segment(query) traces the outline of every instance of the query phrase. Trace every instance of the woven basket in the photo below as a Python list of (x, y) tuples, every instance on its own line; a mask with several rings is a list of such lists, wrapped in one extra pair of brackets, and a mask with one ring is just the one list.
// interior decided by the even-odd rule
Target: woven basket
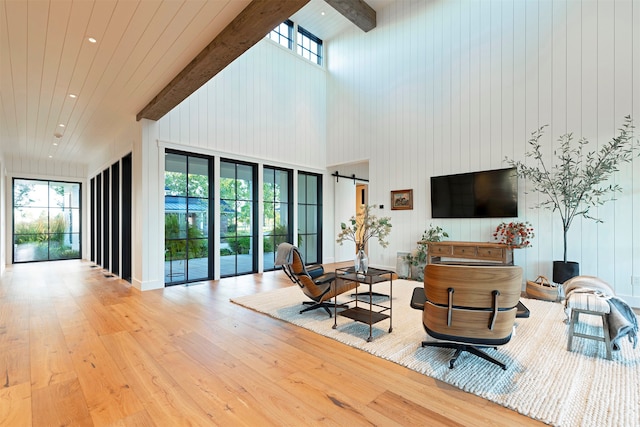
[(558, 288), (555, 284), (551, 283), (546, 277), (541, 275), (537, 277), (535, 281), (527, 281), (526, 286), (526, 291), (527, 295), (531, 298), (548, 301), (554, 301), (558, 300), (559, 295)]

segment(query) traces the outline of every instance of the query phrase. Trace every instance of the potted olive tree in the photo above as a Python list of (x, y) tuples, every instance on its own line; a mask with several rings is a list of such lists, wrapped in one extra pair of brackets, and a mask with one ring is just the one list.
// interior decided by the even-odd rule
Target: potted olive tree
[(518, 176), (527, 179), (532, 185), (534, 190), (547, 197), (536, 206), (559, 212), (563, 228), (563, 261), (554, 261), (553, 282), (561, 283), (579, 274), (579, 263), (567, 261), (568, 232), (574, 219), (579, 216), (599, 222), (603, 220), (591, 215), (590, 208), (601, 205), (613, 198), (614, 193), (621, 191), (621, 186), (607, 182), (611, 175), (618, 170), (618, 164), (632, 162), (634, 150), (638, 148), (638, 141), (633, 139), (633, 125), (631, 116), (626, 116), (624, 122), (617, 135), (597, 150), (585, 152), (589, 141), (583, 138), (574, 143), (572, 132), (558, 137), (559, 147), (554, 153), (557, 159), (550, 166), (544, 161), (540, 142), (546, 125), (533, 132), (528, 144), (533, 148), (526, 156), (535, 159), (535, 164), (530, 166), (521, 161), (517, 161), (506, 158), (507, 163), (517, 168)]

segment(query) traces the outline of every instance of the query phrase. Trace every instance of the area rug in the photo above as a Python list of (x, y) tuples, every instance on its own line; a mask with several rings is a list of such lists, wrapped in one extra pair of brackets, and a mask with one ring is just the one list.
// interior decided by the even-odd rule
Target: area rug
[[(373, 341), (367, 342), (369, 326), (341, 316), (337, 317), (338, 329), (332, 329), (333, 321), (322, 309), (300, 314), (301, 303), (305, 298), (300, 289), (294, 286), (258, 294), (233, 298), (232, 302), (318, 333), (437, 379), (548, 424), (559, 426), (640, 426), (640, 344), (635, 350), (626, 337), (621, 343), (621, 349), (613, 353), (613, 360), (605, 360), (604, 344), (593, 340), (574, 338), (573, 351), (567, 351), (567, 328), (562, 304), (523, 298), (522, 302), (529, 308), (531, 313), (529, 318), (516, 319), (516, 333), (508, 344), (487, 352), (508, 365), (507, 371), (468, 353), (463, 353), (452, 370), (447, 365), (453, 350), (420, 346), (427, 337), (422, 326), (421, 311), (411, 309), (409, 305), (413, 289), (420, 283), (406, 280), (395, 280), (393, 284), (393, 332), (388, 334), (389, 320), (384, 320), (373, 326)], [(596, 333), (600, 328), (594, 316), (580, 316), (582, 332)], [(380, 291), (386, 291), (384, 284), (379, 284)]]

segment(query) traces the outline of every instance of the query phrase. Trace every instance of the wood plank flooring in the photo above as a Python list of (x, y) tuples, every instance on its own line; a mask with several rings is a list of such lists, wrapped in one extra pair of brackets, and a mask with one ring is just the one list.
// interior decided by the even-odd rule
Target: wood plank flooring
[(105, 278), (104, 271), (83, 260), (11, 265), (0, 280), (0, 426), (311, 426), (315, 425), (356, 426), (372, 425), (485, 426), (531, 426), (543, 424), (430, 378), (303, 329), (235, 305), (229, 298), (293, 285), (282, 272), (249, 275), (188, 286), (177, 286), (155, 291), (140, 292), (118, 278)]

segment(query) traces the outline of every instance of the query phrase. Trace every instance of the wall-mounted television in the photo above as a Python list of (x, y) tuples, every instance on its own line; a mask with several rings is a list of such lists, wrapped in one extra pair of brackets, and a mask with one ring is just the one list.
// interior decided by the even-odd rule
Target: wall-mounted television
[(431, 205), (433, 218), (485, 218), (518, 217), (518, 182), (516, 168), (500, 169), (431, 177)]

